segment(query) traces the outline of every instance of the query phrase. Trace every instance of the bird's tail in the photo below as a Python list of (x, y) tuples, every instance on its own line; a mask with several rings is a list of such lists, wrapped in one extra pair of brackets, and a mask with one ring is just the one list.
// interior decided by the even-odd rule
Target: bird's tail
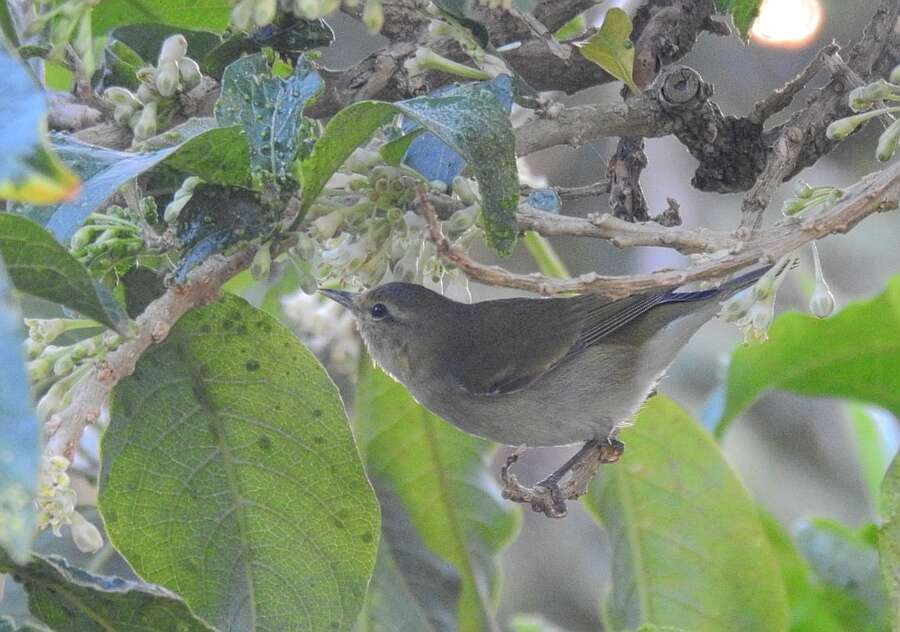
[(681, 292), (673, 291), (666, 294), (663, 303), (672, 303), (701, 301), (715, 297), (721, 301), (731, 296), (741, 290), (753, 284), (772, 268), (773, 265), (761, 267), (741, 275), (724, 283), (717, 288), (707, 290), (688, 292)]

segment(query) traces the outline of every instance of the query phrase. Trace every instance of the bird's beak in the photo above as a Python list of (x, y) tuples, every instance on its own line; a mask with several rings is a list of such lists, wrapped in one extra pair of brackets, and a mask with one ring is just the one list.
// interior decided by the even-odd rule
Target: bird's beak
[(331, 299), (349, 309), (352, 309), (354, 300), (357, 295), (356, 293), (349, 292), (341, 290), (327, 289), (319, 289), (318, 292)]

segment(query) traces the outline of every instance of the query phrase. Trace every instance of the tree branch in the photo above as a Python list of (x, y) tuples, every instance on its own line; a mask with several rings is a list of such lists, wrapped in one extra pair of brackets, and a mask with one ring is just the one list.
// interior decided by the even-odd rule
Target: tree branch
[(169, 288), (162, 296), (152, 302), (136, 320), (137, 333), (97, 363), (91, 373), (72, 389), (71, 402), (64, 410), (50, 417), (46, 425), (48, 455), (63, 455), (71, 460), (76, 446), (85, 428), (98, 420), (101, 407), (116, 384), (122, 379), (132, 374), (137, 362), (150, 346), (165, 339), (176, 322), (190, 309), (210, 302), (215, 299), (222, 284), (235, 274), (249, 266), (253, 259), (257, 247), (252, 246), (228, 257), (216, 255), (209, 258), (191, 272), (185, 284)]
[(419, 190), (420, 211), (427, 221), (430, 239), (434, 242), (439, 256), (446, 262), (463, 270), (471, 279), (481, 283), (530, 291), (543, 295), (594, 292), (616, 299), (640, 293), (676, 287), (692, 282), (718, 280), (745, 267), (763, 263), (770, 263), (812, 241), (837, 233), (845, 233), (868, 215), (897, 208), (900, 197), (900, 161), (882, 171), (866, 177), (846, 192), (845, 196), (832, 206), (805, 216), (786, 218), (769, 229), (755, 232), (746, 240), (735, 245), (731, 251), (723, 251), (721, 257), (711, 256), (705, 261), (685, 270), (666, 270), (630, 276), (608, 276), (589, 273), (570, 279), (557, 279), (538, 274), (515, 274), (498, 267), (480, 264), (447, 240), (441, 233), (435, 212), (423, 189)]

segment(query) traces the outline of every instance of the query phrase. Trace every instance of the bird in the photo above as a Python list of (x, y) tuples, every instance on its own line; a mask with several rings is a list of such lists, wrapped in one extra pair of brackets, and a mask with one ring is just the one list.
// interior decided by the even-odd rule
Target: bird
[[(657, 385), (676, 356), (698, 329), (716, 314), (722, 301), (757, 281), (770, 268), (762, 267), (714, 288), (700, 291), (667, 291), (639, 294), (613, 301), (594, 293), (554, 298), (511, 298), (468, 303), (457, 302), (421, 285), (393, 281), (358, 293), (325, 288), (318, 291), (351, 311), (370, 357), (427, 409), (466, 432), (516, 448), (501, 471), (506, 499), (532, 504), (533, 509), (555, 518), (567, 515), (566, 500), (581, 496), (601, 463), (617, 462), (625, 447), (615, 436), (621, 427), (628, 425)], [(509, 469), (526, 447), (570, 445), (582, 442), (582, 448), (561, 467), (532, 487), (521, 485)], [(567, 487), (560, 485), (568, 473)]]

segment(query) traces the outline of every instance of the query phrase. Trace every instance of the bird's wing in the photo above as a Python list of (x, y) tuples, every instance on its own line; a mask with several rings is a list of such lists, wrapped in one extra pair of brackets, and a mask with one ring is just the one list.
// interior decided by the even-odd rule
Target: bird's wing
[(496, 301), (473, 304), (479, 315), (474, 321), (482, 324), (477, 328), (468, 328), (464, 344), (456, 346), (460, 353), (451, 364), (454, 376), (459, 384), (471, 393), (485, 395), (507, 394), (525, 388), (561, 362), (597, 343), (614, 332), (638, 319), (657, 306), (673, 299), (669, 292), (631, 297), (611, 302), (593, 294), (569, 299), (536, 300), (527, 298), (518, 304), (498, 305)]
[(580, 336), (585, 311), (581, 301), (574, 299), (507, 299), (477, 303), (469, 306), (468, 325), (457, 329), (457, 339), (449, 347), (454, 350), (447, 364), (455, 381), (464, 389), (474, 394), (493, 395), (508, 393), (524, 388), (564, 358)]

